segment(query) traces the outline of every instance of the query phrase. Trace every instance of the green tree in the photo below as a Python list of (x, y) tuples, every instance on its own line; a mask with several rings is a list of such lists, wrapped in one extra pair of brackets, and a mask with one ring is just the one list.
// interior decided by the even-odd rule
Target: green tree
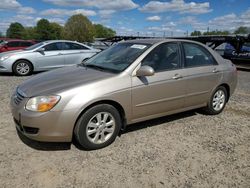
[(224, 30), (225, 31), (216, 30), (212, 31), (204, 32), (203, 35), (229, 35), (230, 33), (231, 32)]
[(82, 15), (83, 14), (78, 14), (70, 17), (66, 23), (64, 28), (63, 33), (65, 39), (73, 40), (81, 42), (89, 42), (93, 41), (94, 33), (94, 28), (92, 24), (87, 17)]
[(34, 27), (25, 27), (24, 36), (23, 38), (27, 40), (30, 39), (35, 39), (39, 37), (37, 37), (36, 28)]
[(107, 38), (112, 37), (116, 35), (116, 32), (115, 31), (100, 24), (94, 24), (95, 32), (95, 37), (98, 38)]
[(17, 22), (13, 23), (11, 23), (8, 29), (7, 28), (6, 36), (10, 38), (15, 38), (20, 39), (24, 37), (24, 34), (25, 30), (23, 26), (21, 26), (23, 25)]
[(250, 32), (250, 28), (246, 27), (242, 27), (244, 26), (237, 28), (234, 33), (235, 34), (249, 34)]
[(49, 38), (52, 39), (61, 39), (62, 37), (63, 27), (57, 23), (53, 23), (55, 22), (51, 23), (50, 24), (50, 33)]
[(231, 32), (224, 30), (226, 31), (215, 30), (213, 31), (208, 31), (203, 33), (203, 35), (229, 35), (230, 33)]
[(48, 40), (50, 39), (51, 31), (51, 27), (50, 22), (46, 19), (42, 19), (37, 22), (36, 31), (37, 35), (37, 39), (42, 40)]
[(1, 31), (0, 32), (0, 37), (3, 37), (3, 35)]
[(196, 30), (192, 32), (191, 35), (192, 36), (199, 36), (203, 34), (199, 31), (196, 31)]

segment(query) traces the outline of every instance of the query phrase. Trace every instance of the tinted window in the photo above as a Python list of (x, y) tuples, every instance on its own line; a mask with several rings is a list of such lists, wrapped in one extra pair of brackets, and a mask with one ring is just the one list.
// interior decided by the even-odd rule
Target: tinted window
[(190, 67), (203, 66), (212, 65), (216, 64), (211, 54), (205, 49), (203, 47), (196, 44), (186, 43), (183, 44), (185, 55), (185, 65), (186, 67)]
[(250, 52), (250, 43), (249, 42), (246, 42), (242, 45), (241, 52)]
[(180, 56), (178, 44), (172, 43), (165, 43), (160, 45), (155, 48), (146, 56), (142, 62), (142, 65), (148, 65), (152, 67), (157, 72), (167, 70), (175, 69), (180, 67)]
[(64, 46), (64, 49), (67, 50), (84, 50), (89, 49), (84, 46), (80, 45), (76, 43), (74, 43), (66, 42)]
[(20, 42), (20, 46), (25, 47), (31, 46), (33, 44), (30, 42)]
[(20, 45), (19, 46), (20, 42), (8, 42), (7, 45), (9, 47), (19, 47)]
[(53, 51), (62, 50), (62, 47), (63, 43), (59, 42), (57, 43), (53, 43), (49, 44), (44, 47), (45, 49), (45, 51)]

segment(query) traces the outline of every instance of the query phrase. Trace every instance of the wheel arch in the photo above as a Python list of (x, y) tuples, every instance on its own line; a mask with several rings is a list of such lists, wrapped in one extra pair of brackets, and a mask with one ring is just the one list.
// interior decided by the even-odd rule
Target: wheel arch
[(97, 105), (102, 104), (107, 104), (111, 105), (117, 109), (121, 117), (122, 121), (122, 130), (125, 129), (126, 125), (126, 116), (125, 111), (121, 104), (119, 102), (112, 100), (99, 100), (101, 101), (97, 101), (90, 104), (81, 111), (77, 117), (77, 118), (74, 125), (73, 132), (74, 132), (75, 127), (78, 121), (82, 115), (83, 114), (89, 109)]
[(30, 60), (24, 58), (18, 59), (12, 64), (12, 72), (14, 68), (14, 66), (17, 62), (22, 60), (26, 61), (30, 63), (32, 67), (32, 72), (34, 70), (34, 66), (32, 62)]
[(230, 86), (228, 84), (224, 83), (218, 86), (218, 87), (222, 86), (223, 87), (226, 89), (227, 93), (227, 97), (226, 101), (227, 103), (229, 99), (231, 94), (230, 93)]

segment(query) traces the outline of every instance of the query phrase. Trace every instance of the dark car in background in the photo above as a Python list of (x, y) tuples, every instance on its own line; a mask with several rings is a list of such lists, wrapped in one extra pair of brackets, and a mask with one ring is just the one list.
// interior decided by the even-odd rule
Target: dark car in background
[(11, 39), (6, 39), (8, 40), (2, 40), (0, 43), (0, 53), (3, 52), (11, 51), (16, 50), (21, 50), (30, 46), (34, 45), (35, 43), (34, 41), (28, 40)]

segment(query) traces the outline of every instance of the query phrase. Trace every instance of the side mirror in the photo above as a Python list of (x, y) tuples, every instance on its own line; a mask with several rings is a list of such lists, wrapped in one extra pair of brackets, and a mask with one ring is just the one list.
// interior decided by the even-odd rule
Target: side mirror
[(46, 48), (40, 48), (36, 50), (36, 51), (40, 53), (44, 53), (45, 49)]
[(149, 66), (145, 65), (147, 66), (142, 66), (137, 70), (136, 75), (137, 76), (139, 77), (144, 76), (153, 76), (155, 72), (153, 68)]

